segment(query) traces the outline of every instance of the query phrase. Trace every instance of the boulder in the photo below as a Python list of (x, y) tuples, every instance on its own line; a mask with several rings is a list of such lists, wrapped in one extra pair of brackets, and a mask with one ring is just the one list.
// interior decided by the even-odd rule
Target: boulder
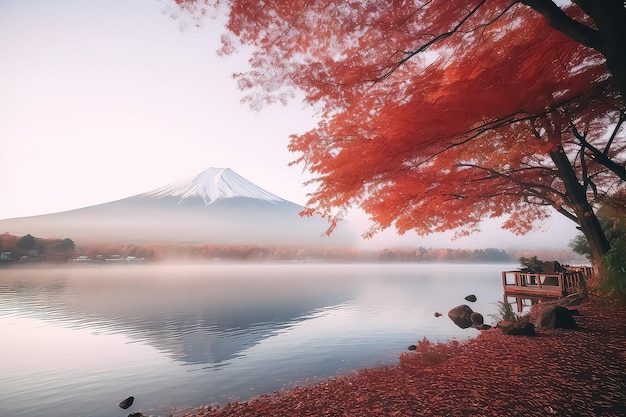
[(542, 328), (553, 328), (574, 329), (578, 327), (573, 315), (580, 315), (577, 309), (573, 311), (559, 305), (547, 305), (542, 308), (536, 319), (536, 326)]
[(471, 327), (473, 324), (471, 318), (473, 311), (469, 306), (465, 305), (460, 305), (451, 309), (448, 313), (448, 317), (459, 327), (463, 329)]
[(474, 327), (476, 327), (484, 324), (484, 318), (482, 314), (477, 312), (472, 312), (470, 318)]
[(502, 330), (503, 334), (507, 335), (520, 336), (532, 336), (536, 335), (535, 329), (535, 325), (527, 321), (521, 321), (515, 322), (503, 321), (498, 323), (498, 327)]
[(574, 306), (579, 305), (584, 301), (584, 297), (582, 295), (578, 294), (571, 294), (559, 299), (556, 303), (559, 305), (566, 307), (567, 306)]
[(463, 298), (467, 301), (470, 302), (475, 302), (477, 301), (477, 297), (473, 294), (470, 294)]
[(478, 330), (485, 331), (483, 330), (488, 330), (492, 328), (492, 326), (487, 324), (481, 324), (481, 325), (474, 327)]
[(535, 329), (535, 325), (529, 322), (525, 322), (520, 326), (515, 326), (509, 330), (508, 335), (521, 336), (535, 336), (536, 334)]

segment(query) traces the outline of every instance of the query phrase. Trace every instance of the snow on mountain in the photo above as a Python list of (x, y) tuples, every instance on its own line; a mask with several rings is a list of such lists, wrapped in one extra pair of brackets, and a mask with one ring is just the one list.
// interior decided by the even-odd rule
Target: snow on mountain
[(180, 199), (180, 201), (190, 198), (195, 198), (199, 197), (208, 205), (220, 200), (228, 198), (241, 197), (253, 198), (270, 202), (285, 202), (287, 201), (274, 194), (254, 184), (241, 176), (229, 168), (209, 168), (192, 178), (181, 180), (155, 190), (142, 194), (141, 197), (150, 197), (154, 198), (173, 197)]

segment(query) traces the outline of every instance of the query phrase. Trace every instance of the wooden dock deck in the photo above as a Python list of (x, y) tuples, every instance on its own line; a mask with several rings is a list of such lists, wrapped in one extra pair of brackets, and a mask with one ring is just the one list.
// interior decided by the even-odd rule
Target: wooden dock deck
[(562, 297), (579, 292), (584, 288), (585, 281), (592, 276), (593, 270), (591, 267), (581, 266), (579, 267), (567, 267), (564, 272), (556, 273), (530, 273), (518, 271), (506, 271), (502, 272), (502, 280), (504, 292), (504, 302), (512, 304), (516, 304), (518, 313), (522, 313), (524, 309), (536, 304), (553, 299)]
[(586, 279), (590, 277), (593, 272), (591, 267), (586, 267), (568, 267), (564, 272), (554, 273), (533, 273), (517, 271), (502, 271), (502, 281), (505, 294), (513, 295), (515, 294), (542, 297), (550, 297), (559, 298), (574, 293), (579, 292), (584, 287)]

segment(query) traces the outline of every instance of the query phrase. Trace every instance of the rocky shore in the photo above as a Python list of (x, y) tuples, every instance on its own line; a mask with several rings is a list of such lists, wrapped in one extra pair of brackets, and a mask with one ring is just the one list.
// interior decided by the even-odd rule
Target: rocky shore
[(403, 353), (399, 365), (362, 370), (348, 376), (334, 378), (318, 384), (260, 396), (246, 401), (200, 407), (185, 417), (233, 416), (509, 416), (626, 416), (626, 307), (622, 305), (602, 305), (588, 302), (576, 307), (582, 315), (575, 317), (579, 328), (572, 330), (538, 328), (535, 336), (506, 336), (498, 329), (485, 330), (480, 336), (465, 343), (435, 344), (421, 343), (416, 351)]

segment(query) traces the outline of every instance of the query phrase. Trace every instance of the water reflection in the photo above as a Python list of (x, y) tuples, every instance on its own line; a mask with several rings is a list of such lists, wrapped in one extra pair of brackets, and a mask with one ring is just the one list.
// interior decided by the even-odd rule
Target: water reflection
[(515, 307), (516, 312), (521, 315), (529, 313), (534, 306), (540, 304), (550, 302), (555, 300), (555, 297), (541, 297), (537, 296), (517, 295), (511, 295), (505, 292), (503, 296), (503, 301), (510, 304)]
[[(0, 346), (0, 356), (11, 360), (0, 364), (0, 415), (109, 416), (120, 410), (108, 408), (133, 393), (138, 407), (149, 414), (168, 415), (167, 404), (195, 405), (241, 399), (289, 386), (298, 381), (334, 376), (355, 368), (395, 362), (400, 351), (425, 336), (432, 340), (473, 337), (475, 330), (461, 330), (445, 317), (447, 309), (464, 302), (463, 297), (472, 292), (479, 298), (471, 307), (487, 316), (496, 309), (494, 303), (502, 297), (500, 271), (508, 267), (493, 265), (234, 265), (195, 265), (73, 266), (48, 269), (4, 268), (0, 282), (0, 324), (7, 342)], [(444, 318), (434, 318), (434, 311), (444, 312)]]
[(321, 282), (324, 278), (281, 276), (280, 267), (256, 266), (256, 272), (244, 266), (213, 266), (207, 275), (207, 268), (187, 265), (174, 267), (154, 266), (114, 267), (80, 267), (65, 270), (60, 274), (51, 274), (47, 271), (30, 270), (27, 277), (22, 276), (24, 271), (14, 271), (0, 286), (0, 303), (3, 311), (65, 324), (74, 328), (95, 327), (99, 333), (127, 333), (134, 341), (146, 341), (156, 348), (167, 352), (173, 359), (191, 363), (219, 365), (236, 357), (242, 351), (279, 332), (292, 327), (313, 313), (341, 303), (351, 297), (351, 290), (346, 286), (333, 284), (332, 291)]

